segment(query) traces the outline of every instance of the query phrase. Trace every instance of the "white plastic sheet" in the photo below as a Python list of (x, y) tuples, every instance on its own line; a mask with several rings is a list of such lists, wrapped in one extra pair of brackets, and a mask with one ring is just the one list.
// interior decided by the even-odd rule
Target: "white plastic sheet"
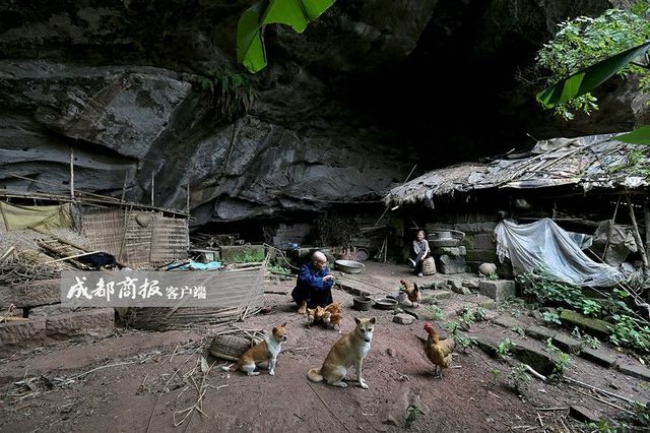
[(559, 281), (579, 286), (598, 287), (610, 287), (625, 279), (618, 269), (606, 264), (596, 263), (585, 254), (572, 239), (569, 234), (548, 218), (531, 223), (518, 225), (511, 220), (503, 220), (496, 226), (495, 230), (497, 245), (497, 254), (501, 262), (507, 257), (511, 261), (515, 275), (538, 270), (544, 270)]

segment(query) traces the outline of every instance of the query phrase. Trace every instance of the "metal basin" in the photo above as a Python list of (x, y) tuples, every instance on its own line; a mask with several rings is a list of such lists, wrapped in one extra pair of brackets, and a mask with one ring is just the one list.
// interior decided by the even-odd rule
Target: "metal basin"
[(376, 299), (373, 306), (378, 309), (385, 310), (393, 310), (397, 307), (398, 303), (398, 301), (393, 299), (387, 298), (382, 298), (380, 299)]
[(356, 261), (348, 260), (336, 260), (335, 265), (336, 269), (341, 271), (345, 273), (353, 274), (357, 274), (361, 273), (365, 266), (364, 264)]
[(462, 232), (454, 230), (435, 230), (428, 234), (427, 239), (431, 247), (455, 247), (459, 245), (464, 238), (465, 234)]

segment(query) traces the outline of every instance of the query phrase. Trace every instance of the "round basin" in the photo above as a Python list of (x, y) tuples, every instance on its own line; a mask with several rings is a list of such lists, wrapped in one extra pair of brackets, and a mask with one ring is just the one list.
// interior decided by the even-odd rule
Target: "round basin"
[(337, 269), (345, 273), (354, 274), (361, 273), (365, 266), (364, 264), (356, 261), (348, 260), (336, 260), (335, 265)]

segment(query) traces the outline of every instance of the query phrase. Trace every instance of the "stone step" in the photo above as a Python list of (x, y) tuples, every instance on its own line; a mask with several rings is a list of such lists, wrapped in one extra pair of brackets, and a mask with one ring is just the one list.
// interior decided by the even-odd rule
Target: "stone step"
[[(546, 345), (550, 339), (553, 345), (568, 354), (578, 356), (602, 367), (615, 369), (625, 375), (645, 380), (650, 382), (650, 369), (641, 365), (636, 365), (618, 356), (618, 352), (606, 344), (602, 344), (596, 349), (586, 346), (580, 341), (574, 338), (564, 329), (552, 328), (540, 325), (526, 325), (512, 317), (507, 315), (501, 315), (491, 320), (491, 324), (513, 330), (513, 334), (507, 337), (516, 344), (512, 351), (512, 356), (521, 361), (528, 364), (542, 374), (548, 375), (544, 372), (552, 371), (553, 366), (557, 365), (558, 359), (557, 354), (537, 349), (517, 334), (520, 329), (526, 335)], [(496, 341), (480, 334), (480, 330), (471, 329), (472, 334), (477, 340), (478, 345), (483, 351), (492, 356), (496, 356), (499, 344), (502, 340)], [(541, 370), (528, 363), (533, 361)]]
[(0, 353), (7, 354), (70, 338), (102, 338), (113, 334), (115, 327), (115, 310), (111, 308), (94, 308), (84, 310), (47, 316), (36, 316), (25, 321), (12, 321), (0, 324)]

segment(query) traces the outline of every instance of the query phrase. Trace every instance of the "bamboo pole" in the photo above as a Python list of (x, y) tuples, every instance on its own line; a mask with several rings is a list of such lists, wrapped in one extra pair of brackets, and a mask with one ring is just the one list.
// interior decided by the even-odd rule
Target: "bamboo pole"
[(61, 261), (63, 261), (76, 258), (90, 255), (95, 254), (100, 252), (102, 251), (95, 251), (91, 252), (88, 252), (75, 255), (62, 258), (45, 262), (45, 264), (49, 264)]

